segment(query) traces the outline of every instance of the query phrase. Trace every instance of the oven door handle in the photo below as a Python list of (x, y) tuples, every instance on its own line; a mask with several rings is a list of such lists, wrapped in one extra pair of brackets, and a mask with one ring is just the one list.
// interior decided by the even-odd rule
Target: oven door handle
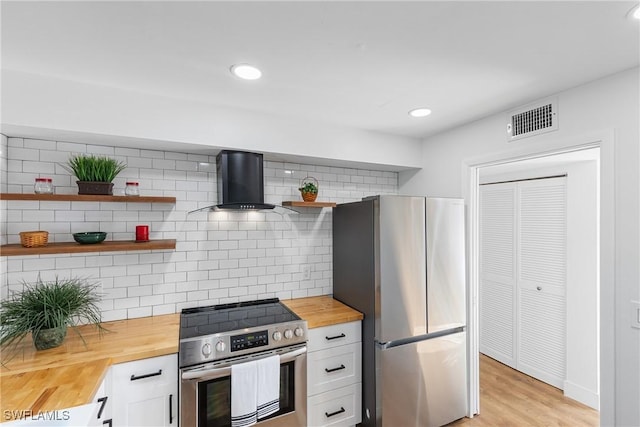
[[(201, 370), (184, 371), (181, 376), (182, 380), (199, 380), (212, 379), (231, 375), (231, 368), (232, 362), (224, 367)], [(286, 363), (306, 353), (308, 348), (306, 346), (299, 349), (286, 353), (280, 355), (280, 363)], [(257, 360), (271, 356), (267, 356), (265, 357), (260, 357), (250, 360)]]

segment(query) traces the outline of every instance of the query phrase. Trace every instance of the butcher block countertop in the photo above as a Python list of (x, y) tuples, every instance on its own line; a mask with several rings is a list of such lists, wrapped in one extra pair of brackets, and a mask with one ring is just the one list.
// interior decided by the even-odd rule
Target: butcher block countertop
[(303, 319), (307, 321), (307, 325), (309, 329), (360, 320), (363, 320), (363, 314), (340, 302), (334, 299), (330, 296), (323, 296), (311, 297), (288, 300), (281, 300), (285, 305)]
[(171, 314), (144, 318), (106, 322), (102, 323), (105, 330), (100, 334), (94, 326), (81, 326), (80, 330), (86, 342), (86, 346), (73, 330), (69, 329), (63, 345), (59, 347), (37, 352), (28, 336), (20, 345), (17, 353), (9, 361), (4, 360), (7, 356), (3, 350), (4, 366), (0, 366), (0, 404), (2, 412), (0, 422), (5, 421), (5, 411), (31, 410), (35, 413), (39, 411), (52, 411), (90, 403), (108, 369), (112, 364), (171, 354), (178, 352), (179, 314)]
[[(179, 344), (179, 313), (143, 318), (104, 322), (103, 327), (107, 330), (100, 333), (92, 326), (80, 327), (86, 346), (74, 331), (70, 329), (62, 346), (44, 351), (36, 351), (29, 336), (21, 343), (17, 353), (8, 361), (4, 360), (7, 355), (3, 352), (4, 366), (0, 366), (0, 404), (2, 412), (0, 422), (7, 421), (4, 411), (53, 411), (90, 403), (110, 366), (114, 364), (177, 353)], [(363, 319), (363, 315), (329, 296), (321, 296), (281, 301), (307, 322), (309, 329)]]

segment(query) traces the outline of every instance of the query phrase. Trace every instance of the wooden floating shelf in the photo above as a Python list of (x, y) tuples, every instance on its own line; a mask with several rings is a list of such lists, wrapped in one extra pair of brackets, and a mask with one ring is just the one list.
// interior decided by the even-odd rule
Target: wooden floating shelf
[(98, 195), (59, 194), (44, 194), (0, 193), (0, 200), (18, 200), (41, 201), (73, 201), (96, 202), (114, 202), (147, 203), (176, 203), (176, 197), (152, 196), (120, 196)]
[(282, 204), (283, 206), (292, 207), (296, 207), (319, 208), (331, 207), (330, 208), (336, 207), (337, 204), (334, 202), (315, 202), (293, 201), (283, 201)]
[(26, 248), (19, 244), (10, 244), (0, 246), (0, 256), (21, 256), (45, 254), (79, 253), (94, 252), (128, 251), (147, 250), (170, 249), (176, 249), (176, 239), (166, 239), (164, 240), (150, 240), (145, 242), (125, 241), (106, 241), (95, 244), (81, 244), (74, 242), (54, 242), (50, 243), (46, 246), (40, 247)]

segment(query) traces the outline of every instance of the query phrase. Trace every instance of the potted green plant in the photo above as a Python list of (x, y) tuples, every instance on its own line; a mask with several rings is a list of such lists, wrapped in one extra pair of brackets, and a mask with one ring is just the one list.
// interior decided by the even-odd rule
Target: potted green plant
[(127, 167), (125, 163), (105, 156), (81, 155), (71, 156), (67, 165), (60, 165), (65, 169), (77, 177), (78, 194), (88, 194), (113, 195), (113, 181), (118, 174)]
[(39, 277), (34, 285), (23, 283), (23, 290), (12, 294), (6, 299), (0, 302), (0, 346), (4, 349), (15, 350), (19, 344), (30, 332), (36, 349), (41, 350), (56, 347), (62, 344), (67, 332), (67, 327), (73, 327), (84, 343), (84, 339), (76, 327), (81, 324), (94, 324), (101, 332), (101, 314), (97, 304), (101, 300), (97, 290), (99, 285), (80, 278), (62, 279), (56, 277), (54, 281), (44, 282)]
[(316, 178), (307, 176), (302, 180), (301, 185), (298, 189), (301, 193), (302, 198), (306, 202), (313, 202), (316, 200), (318, 193), (318, 182)]

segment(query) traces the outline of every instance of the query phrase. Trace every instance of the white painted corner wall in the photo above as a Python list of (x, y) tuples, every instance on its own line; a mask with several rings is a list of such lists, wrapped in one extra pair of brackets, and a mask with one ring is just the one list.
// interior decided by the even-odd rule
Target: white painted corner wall
[(640, 73), (637, 67), (557, 94), (559, 111), (559, 130), (509, 143), (505, 131), (507, 120), (506, 114), (498, 114), (427, 139), (423, 143), (422, 170), (401, 172), (399, 176), (399, 194), (426, 194), (445, 197), (468, 197), (468, 167), (472, 164), (481, 164), (485, 160), (507, 159), (543, 151), (551, 151), (586, 143), (599, 139), (603, 142), (601, 172), (602, 197), (601, 240), (601, 277), (608, 279), (601, 282), (601, 425), (640, 426), (640, 329), (631, 328), (630, 300), (640, 300), (640, 195)]

